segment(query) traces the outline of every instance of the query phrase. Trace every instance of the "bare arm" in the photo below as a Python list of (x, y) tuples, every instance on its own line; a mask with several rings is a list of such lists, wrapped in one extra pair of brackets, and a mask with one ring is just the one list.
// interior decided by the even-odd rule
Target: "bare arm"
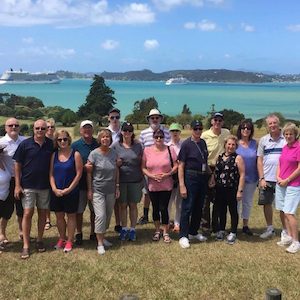
[(298, 165), (296, 170), (285, 179), (281, 179), (280, 177), (280, 180), (278, 182), (279, 185), (283, 187), (285, 187), (289, 184), (288, 183), (292, 181), (299, 176), (300, 176), (300, 162), (298, 162)]
[(119, 176), (119, 168), (120, 167), (116, 166), (116, 198), (117, 200), (120, 196), (120, 191)]
[(15, 171), (15, 184), (14, 197), (18, 200), (20, 200), (21, 196), (23, 193), (23, 188), (21, 186), (21, 170), (22, 166), (21, 163), (16, 162), (14, 163)]
[(86, 177), (87, 183), (87, 197), (89, 201), (92, 201), (92, 180), (93, 164), (89, 161), (88, 160), (85, 166), (87, 173)]
[(238, 201), (242, 199), (243, 192), (245, 181), (245, 167), (243, 158), (239, 155), (236, 158), (236, 162), (238, 167), (240, 178), (239, 176), (239, 181), (237, 195), (237, 199)]
[(259, 185), (261, 188), (265, 188), (266, 186), (266, 182), (264, 178), (263, 163), (263, 156), (258, 156), (257, 159), (257, 167), (259, 178)]
[(57, 189), (55, 182), (53, 171), (54, 169), (54, 165), (53, 167), (55, 154), (54, 152), (51, 157), (50, 166), (49, 177), (51, 188), (53, 192), (57, 197), (61, 197), (63, 196), (62, 191), (61, 189)]

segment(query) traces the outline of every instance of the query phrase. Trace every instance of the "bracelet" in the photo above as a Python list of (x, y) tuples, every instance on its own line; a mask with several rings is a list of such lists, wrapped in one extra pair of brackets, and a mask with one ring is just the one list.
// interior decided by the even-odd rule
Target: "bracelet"
[(264, 179), (264, 177), (260, 177), (262, 178), (259, 178), (259, 182)]

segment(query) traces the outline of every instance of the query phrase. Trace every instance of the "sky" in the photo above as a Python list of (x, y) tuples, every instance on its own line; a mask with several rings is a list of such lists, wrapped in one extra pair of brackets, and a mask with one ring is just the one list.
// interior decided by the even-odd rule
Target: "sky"
[(172, 70), (203, 69), (226, 69), (296, 74), (300, 74), (300, 0), (150, 0), (146, 1), (112, 0), (0, 0), (0, 73), (10, 68), (27, 70), (32, 72), (65, 70), (77, 72), (120, 72), (147, 69), (157, 72)]

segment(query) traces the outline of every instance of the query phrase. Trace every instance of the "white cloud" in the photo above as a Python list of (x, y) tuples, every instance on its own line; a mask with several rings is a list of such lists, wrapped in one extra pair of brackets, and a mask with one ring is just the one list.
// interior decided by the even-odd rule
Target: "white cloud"
[(112, 50), (116, 49), (119, 45), (119, 42), (114, 40), (107, 40), (101, 44), (101, 47), (106, 50)]
[(300, 32), (300, 24), (295, 24), (287, 26), (287, 30), (294, 32)]
[(41, 46), (43, 47), (35, 47), (21, 48), (18, 53), (25, 56), (30, 57), (40, 56), (51, 57), (57, 58), (66, 59), (76, 54), (76, 52), (73, 48), (67, 49), (60, 48), (54, 49), (50, 48), (46, 46)]
[(153, 39), (151, 40), (147, 40), (144, 42), (144, 46), (146, 50), (151, 50), (155, 49), (159, 47), (159, 44), (157, 40)]
[(31, 37), (24, 37), (23, 39), (22, 37), (22, 42), (26, 44), (32, 44), (34, 41), (35, 40)]
[(23, 26), (46, 25), (51, 25), (59, 27), (79, 27), (93, 25), (132, 24), (147, 24), (155, 21), (155, 14), (147, 4), (132, 3), (128, 5), (120, 5), (113, 8), (109, 7), (108, 0), (43, 0), (1, 0), (0, 11), (0, 25), (5, 26)]
[(255, 27), (251, 25), (244, 23), (241, 24), (242, 29), (246, 32), (253, 32), (255, 31)]
[(218, 28), (217, 27), (216, 23), (210, 21), (203, 19), (205, 20), (203, 20), (197, 24), (197, 28), (202, 31), (214, 31)]
[(168, 11), (174, 8), (182, 6), (187, 6), (202, 7), (206, 5), (212, 4), (218, 6), (218, 5), (222, 5), (224, 2), (224, 0), (152, 0), (152, 1), (157, 9), (163, 11)]
[(195, 29), (197, 24), (194, 22), (188, 22), (184, 24), (184, 28), (187, 29)]

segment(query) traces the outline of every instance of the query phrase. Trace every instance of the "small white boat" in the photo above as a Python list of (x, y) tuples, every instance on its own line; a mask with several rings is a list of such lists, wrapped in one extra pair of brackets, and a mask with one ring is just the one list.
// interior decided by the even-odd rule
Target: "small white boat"
[(30, 84), (40, 83), (44, 84), (49, 83), (58, 83), (62, 80), (58, 77), (56, 73), (30, 73), (21, 69), (19, 71), (15, 71), (12, 69), (9, 70), (4, 72), (1, 77), (0, 80), (0, 84), (19, 84), (32, 83)]
[(168, 79), (165, 83), (166, 85), (181, 84), (188, 84), (189, 82), (189, 80), (188, 80), (182, 76), (178, 76), (173, 78)]

